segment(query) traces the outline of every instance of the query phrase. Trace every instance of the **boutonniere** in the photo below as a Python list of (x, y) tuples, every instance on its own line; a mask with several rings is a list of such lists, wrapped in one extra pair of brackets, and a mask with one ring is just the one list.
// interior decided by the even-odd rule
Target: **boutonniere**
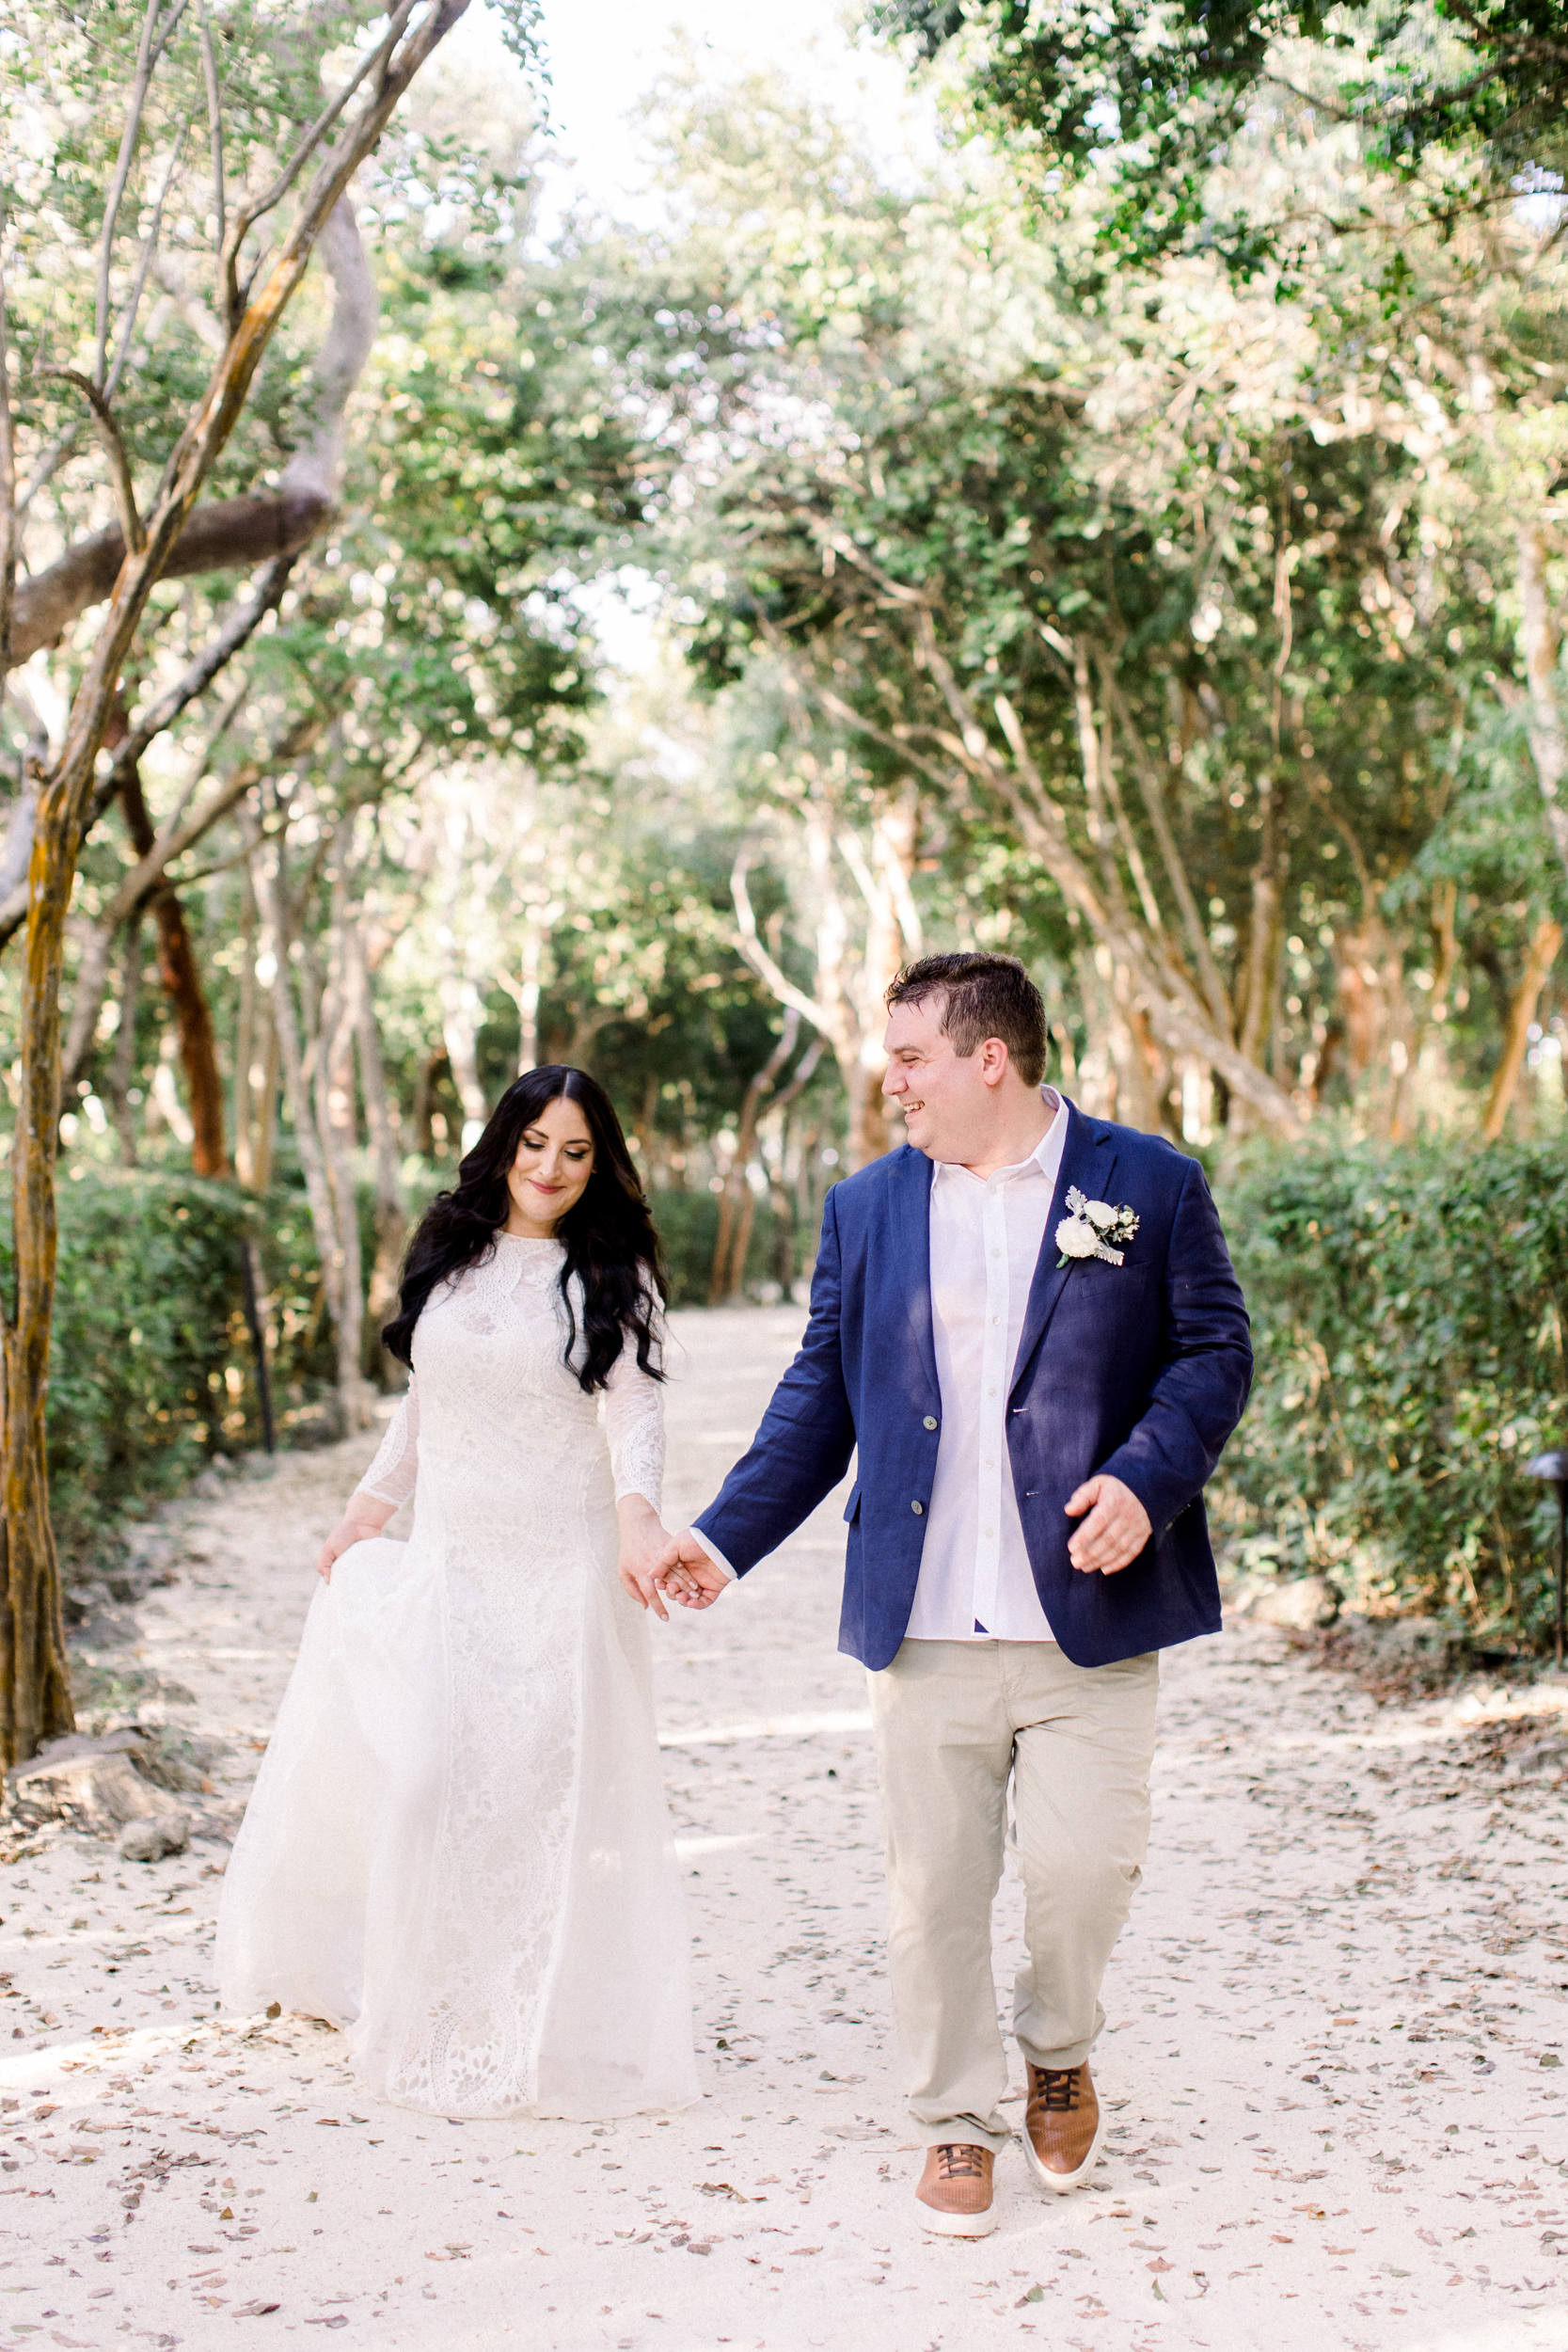
[(1138, 1232), (1140, 1218), (1127, 1203), (1115, 1207), (1102, 1200), (1089, 1200), (1077, 1187), (1069, 1188), (1066, 1197), (1070, 1215), (1056, 1225), (1054, 1239), (1059, 1251), (1058, 1270), (1075, 1261), (1095, 1258), (1118, 1267), (1123, 1263), (1124, 1247)]

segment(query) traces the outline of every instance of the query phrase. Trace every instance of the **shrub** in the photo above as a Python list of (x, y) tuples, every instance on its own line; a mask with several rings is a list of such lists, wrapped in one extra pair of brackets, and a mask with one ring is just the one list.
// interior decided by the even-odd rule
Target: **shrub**
[(1524, 1470), (1535, 1451), (1568, 1438), (1568, 1378), (1562, 1327), (1568, 1300), (1568, 1166), (1556, 1147), (1351, 1146), (1328, 1136), (1289, 1149), (1254, 1147), (1217, 1186), (1227, 1232), (1254, 1320), (1259, 1374), (1248, 1412), (1227, 1454), (1215, 1500), (1254, 1561), (1331, 1573), (1360, 1608), (1433, 1613), (1497, 1646), (1546, 1643), (1555, 1607), (1555, 1502)]
[[(303, 1195), (283, 1186), (259, 1203), (230, 1184), (152, 1170), (103, 1170), (78, 1165), (59, 1188), (57, 1282), (47, 1420), (53, 1518), (63, 1556), (78, 1555), (127, 1511), (182, 1486), (214, 1451), (260, 1444), (261, 1433), (253, 1349), (244, 1312), (242, 1247), (249, 1234), (260, 1246), (269, 1321), (275, 1405), (281, 1421), (333, 1376), (311, 1229)], [(8, 1286), (13, 1281), (8, 1224), (0, 1225), (0, 1258)]]
[[(719, 1198), (707, 1192), (666, 1190), (654, 1194), (651, 1206), (670, 1272), (672, 1307), (706, 1305), (719, 1229)], [(769, 1203), (758, 1201), (748, 1247), (744, 1283), (750, 1293), (766, 1280), (784, 1281), (776, 1263), (780, 1242), (779, 1222)]]

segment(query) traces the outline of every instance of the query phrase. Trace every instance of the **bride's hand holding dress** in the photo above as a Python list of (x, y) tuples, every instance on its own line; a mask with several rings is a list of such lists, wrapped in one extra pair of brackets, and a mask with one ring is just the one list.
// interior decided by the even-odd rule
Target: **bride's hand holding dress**
[(333, 1565), (341, 1554), (357, 1543), (377, 1537), (395, 1513), (396, 1505), (358, 1496), (352, 1499), (348, 1511), (325, 1540), (316, 1561), (316, 1573), (330, 1585)]

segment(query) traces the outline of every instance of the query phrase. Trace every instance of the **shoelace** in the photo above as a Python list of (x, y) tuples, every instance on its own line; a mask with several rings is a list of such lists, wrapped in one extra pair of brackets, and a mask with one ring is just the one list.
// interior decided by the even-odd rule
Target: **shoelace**
[(1079, 2088), (1080, 2069), (1053, 2070), (1031, 2068), (1033, 2083), (1038, 2104), (1048, 2111), (1071, 2112), (1076, 2104)]
[(969, 2178), (984, 2180), (984, 2170), (980, 2151), (970, 2144), (941, 2144), (937, 2151), (943, 2178), (951, 2180)]

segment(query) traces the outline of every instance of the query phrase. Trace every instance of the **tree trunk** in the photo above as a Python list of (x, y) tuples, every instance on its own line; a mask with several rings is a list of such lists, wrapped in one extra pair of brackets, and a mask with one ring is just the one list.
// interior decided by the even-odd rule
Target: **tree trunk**
[(869, 1068), (858, 1052), (849, 1059), (840, 1063), (848, 1098), (847, 1155), (851, 1174), (890, 1151), (892, 1136), (882, 1086), (885, 1064)]
[(1529, 944), (1523, 977), (1511, 1003), (1502, 1056), (1492, 1084), (1482, 1125), (1482, 1137), (1490, 1143), (1501, 1135), (1517, 1086), (1540, 994), (1562, 942), (1562, 929), (1552, 917), (1544, 917), (1536, 926)]
[(372, 991), (356, 908), (350, 913), (345, 935), (360, 1087), (376, 1172), (376, 1252), (369, 1287), (367, 1336), (363, 1352), (366, 1371), (385, 1385), (391, 1373), (391, 1362), (379, 1343), (380, 1327), (396, 1310), (407, 1231), (407, 1215), (403, 1187), (395, 1120), (387, 1087)]
[(135, 1109), (129, 1098), (135, 1073), (136, 1028), (140, 996), (142, 945), (140, 910), (132, 914), (125, 926), (119, 1009), (110, 1087), (111, 1104), (124, 1166), (135, 1167), (138, 1161)]
[(256, 932), (257, 908), (246, 860), (240, 867), (241, 920), (239, 987), (233, 1050), (233, 1164), (240, 1182), (248, 1189), (252, 1187), (254, 1165), (251, 1073), (257, 1045)]
[(780, 1038), (765, 1064), (754, 1073), (746, 1089), (737, 1126), (736, 1147), (725, 1189), (721, 1198), (719, 1230), (710, 1279), (708, 1305), (740, 1297), (743, 1292), (745, 1263), (754, 1215), (754, 1199), (747, 1172), (754, 1152), (759, 1111), (794, 1049), (799, 1034), (801, 1015), (795, 1007), (785, 1009)]
[(361, 1369), (364, 1293), (354, 1158), (357, 1137), (355, 1091), (355, 1018), (344, 938), (350, 883), (348, 870), (349, 841), (341, 834), (328, 932), (329, 972), (319, 1008), (314, 1064), (313, 1106), (322, 1159), (327, 1181), (339, 1273), (334, 1320), (340, 1408), (344, 1432), (363, 1427), (368, 1419)]
[(203, 1177), (227, 1177), (230, 1172), (226, 1145), (225, 1102), (213, 1024), (181, 904), (172, 892), (159, 894), (152, 910), (158, 934), (160, 977), (175, 1010), (178, 1039), (186, 1085), (187, 1105), (194, 1132), (191, 1149), (193, 1172)]
[(30, 866), (30, 903), (23, 968), (18, 1099), (11, 1154), (16, 1278), (15, 1316), (5, 1344), (5, 1480), (7, 1599), (4, 1657), (0, 1663), (0, 1760), (8, 1765), (32, 1757), (41, 1741), (75, 1728), (61, 1617), (58, 1565), (49, 1510), (45, 1424), (57, 1238), (54, 1181), (58, 1140), (59, 980), (80, 832), (77, 794), (54, 787), (40, 796)]
[(273, 1181), (281, 1068), (277, 1038), (272, 1013), (270, 993), (261, 993), (258, 1000), (259, 1057), (251, 1063), (250, 1168), (246, 1187), (259, 1194), (265, 1194)]
[(273, 1025), (277, 1041), (283, 1085), (304, 1178), (321, 1269), (325, 1302), (336, 1333), (341, 1327), (343, 1267), (330, 1180), (317, 1134), (289, 972), (290, 926), (283, 840), (277, 840), (270, 863), (265, 856), (257, 861), (256, 882), (263, 923), (262, 958), (270, 958), (273, 975), (270, 986)]
[[(151, 900), (157, 938), (160, 977), (175, 1014), (177, 1039), (185, 1079), (187, 1105), (194, 1134), (191, 1148), (193, 1172), (204, 1177), (226, 1177), (230, 1171), (227, 1150), (224, 1092), (213, 1022), (181, 901), (172, 890), (160, 890)], [(122, 787), (122, 802), (129, 834), (138, 858), (146, 856), (157, 837), (145, 801), (138, 767), (132, 763)]]
[[(234, 431), (277, 324), (299, 284), (324, 226), (415, 75), (466, 7), (466, 0), (441, 0), (392, 40), (357, 103), (319, 142), (314, 166), (301, 180), (290, 224), (248, 283), (225, 350), (167, 456), (140, 546), (125, 552), (71, 705), (57, 758), (40, 790), (31, 857), (17, 1057), (17, 1103), (11, 1158), (17, 1311), (7, 1351), (4, 1499), (7, 1528), (8, 1610), (0, 1632), (0, 1755), (10, 1760), (34, 1755), (40, 1740), (73, 1725), (60, 1613), (58, 1567), (49, 1514), (45, 1420), (56, 1258), (55, 1180), (58, 1137), (61, 979), (67, 920), (83, 834), (115, 697), (153, 588), (174, 557), (198, 495)], [(9, 657), (20, 649), (13, 628)]]
[(548, 943), (548, 930), (538, 909), (529, 908), (525, 919), (518, 981), (515, 995), (519, 1014), (518, 1075), (524, 1074), (539, 1065), (539, 1009), (545, 957)]
[(443, 1045), (421, 1055), (417, 1072), (412, 1111), (416, 1150), (426, 1160), (434, 1159), (436, 1139), (434, 1126), (436, 1088), (439, 1073), (449, 1060)]
[(1568, 872), (1568, 808), (1561, 796), (1568, 774), (1568, 748), (1558, 694), (1560, 640), (1545, 578), (1546, 550), (1541, 527), (1533, 519), (1521, 530), (1517, 543), (1517, 573), (1521, 609), (1520, 641), (1528, 682), (1528, 735), (1551, 836), (1563, 868)]
[(457, 966), (458, 948), (452, 944), (437, 987), (442, 1011), (442, 1031), (453, 1082), (462, 1109), (461, 1152), (466, 1153), (479, 1138), (485, 1121), (485, 1101), (477, 1068), (477, 1041), (482, 1011), (477, 983)]

